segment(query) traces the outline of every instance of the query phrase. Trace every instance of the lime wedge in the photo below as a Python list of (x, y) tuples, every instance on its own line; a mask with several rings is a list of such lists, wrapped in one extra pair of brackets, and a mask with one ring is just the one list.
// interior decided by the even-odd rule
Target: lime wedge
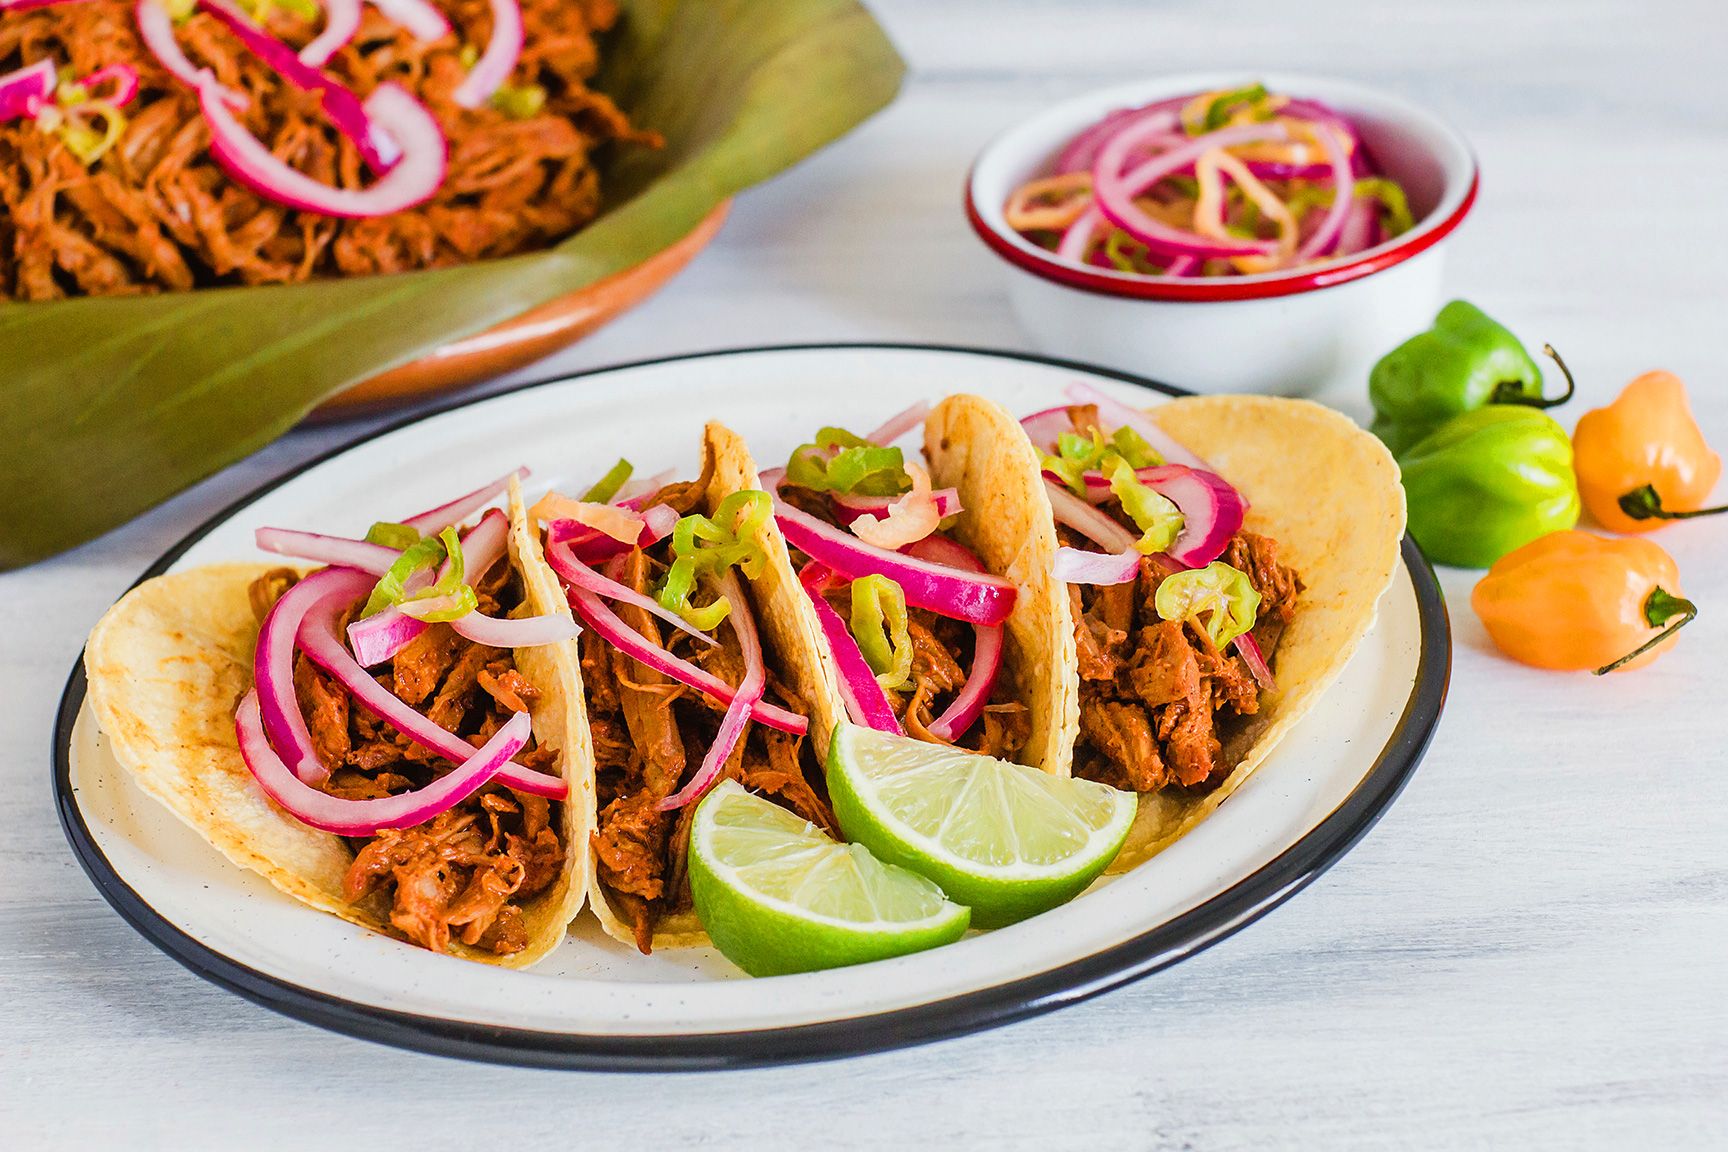
[(968, 928), (969, 910), (947, 900), (937, 886), (920, 875), (878, 860), (863, 845), (838, 843), (801, 818), (728, 780), (713, 789), (700, 803), (692, 826), (689, 869), (691, 889), (697, 914), (720, 952), (754, 977), (839, 967), (906, 954), (958, 940)]
[(832, 736), (827, 772), (834, 811), (847, 838), (868, 847), (876, 856), (933, 879), (951, 899), (971, 907), (974, 926), (993, 927), (1015, 922), (1072, 899), (1103, 871), (1123, 845), (1136, 811), (1135, 796), (1095, 782), (1057, 777), (1031, 768), (974, 753), (843, 723)]

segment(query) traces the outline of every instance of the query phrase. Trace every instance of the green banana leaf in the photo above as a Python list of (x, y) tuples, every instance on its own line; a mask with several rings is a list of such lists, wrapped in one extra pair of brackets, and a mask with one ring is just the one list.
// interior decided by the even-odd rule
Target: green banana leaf
[(598, 82), (638, 123), (663, 133), (665, 149), (628, 151), (602, 175), (609, 207), (590, 226), (548, 251), (442, 270), (275, 287), (225, 288), (138, 298), (90, 298), (0, 307), (0, 570), (27, 564), (105, 532), (283, 434), (323, 398), (428, 351), (640, 262), (687, 234), (718, 202), (781, 171), (854, 127), (894, 98), (905, 67), (879, 26), (856, 0), (623, 0), (623, 19), (606, 44), (607, 63)]

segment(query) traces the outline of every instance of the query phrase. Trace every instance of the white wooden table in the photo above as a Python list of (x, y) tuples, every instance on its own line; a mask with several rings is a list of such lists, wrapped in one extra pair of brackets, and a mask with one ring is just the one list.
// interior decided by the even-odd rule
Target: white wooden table
[[(1450, 706), (1429, 757), (1402, 798), (1366, 841), (1309, 890), (1256, 926), (1177, 968), (1077, 1008), (972, 1038), (831, 1065), (668, 1078), (540, 1073), (468, 1065), (384, 1049), (273, 1016), (191, 976), (140, 939), (96, 896), (63, 843), (49, 800), (49, 732), (55, 702), (89, 626), (156, 554), (236, 494), (361, 430), (352, 425), (300, 432), (129, 526), (68, 556), (0, 579), (0, 1145), (7, 1147), (706, 1147), (1275, 1148), (1280, 1147), (1728, 1147), (1728, 673), (1728, 523), (1694, 523), (1662, 532), (1704, 614), (1676, 650), (1646, 672), (1606, 679), (1533, 673), (1496, 658), (1467, 605), (1472, 573), (1444, 572), (1457, 642)], [(893, 0), (877, 6), (915, 71), (893, 110), (824, 155), (742, 200), (714, 247), (653, 302), (554, 362), (565, 369), (726, 345), (830, 339), (926, 340), (1021, 348), (991, 260), (960, 218), (960, 181), (974, 150), (992, 132), (1053, 98), (1157, 70), (1239, 66), (1327, 72), (1394, 87), (1456, 120), (1479, 148), (1483, 199), (1454, 245), (1448, 283), (1536, 342), (1553, 341), (1578, 371), (1584, 405), (1600, 404), (1637, 371), (1666, 365), (1689, 380), (1702, 423), (1728, 449), (1728, 340), (1724, 340), (1728, 126), (1720, 79), (1728, 12), (1711, 0), (1484, 0), (1161, 3), (1140, 0)]]

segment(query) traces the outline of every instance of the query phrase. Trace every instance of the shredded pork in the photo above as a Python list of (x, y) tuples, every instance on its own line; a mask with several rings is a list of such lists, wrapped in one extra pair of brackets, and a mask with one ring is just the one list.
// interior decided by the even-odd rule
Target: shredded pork
[[(1159, 619), (1153, 605), (1157, 586), (1170, 571), (1148, 557), (1136, 582), (1110, 586), (1070, 586), (1080, 679), (1080, 737), (1075, 746), (1075, 774), (1133, 791), (1150, 792), (1172, 787), (1202, 789), (1217, 785), (1233, 766), (1222, 752), (1231, 727), (1259, 711), (1258, 687), (1241, 658), (1218, 649), (1204, 630), (1193, 624)], [(1221, 559), (1244, 572), (1262, 597), (1254, 635), (1270, 660), (1303, 586), (1294, 571), (1278, 562), (1276, 542), (1267, 537), (1239, 531)], [(1078, 548), (1087, 544), (1063, 528), (1064, 542)]]
[[(462, 52), (486, 45), (492, 25), (488, 0), (436, 0), (455, 33), (423, 44), (368, 5), (358, 34), (325, 68), (363, 98), (383, 81), (406, 87), (428, 106), (448, 137), (449, 167), (443, 186), (428, 203), (388, 217), (348, 221), (289, 209), (232, 182), (210, 155), (208, 131), (192, 92), (163, 69), (138, 38), (132, 0), (85, 0), (7, 14), (0, 22), (0, 75), (48, 57), (77, 77), (115, 63), (136, 68), (141, 90), (124, 110), (129, 122), (117, 145), (89, 169), (29, 118), (0, 125), (0, 299), (49, 300), (71, 296), (136, 294), (224, 285), (294, 283), (312, 278), (409, 271), (525, 252), (552, 244), (591, 221), (601, 205), (595, 152), (614, 140), (655, 146), (659, 138), (634, 128), (608, 97), (586, 86), (600, 60), (595, 38), (617, 20), (616, 0), (521, 0), (526, 45), (509, 84), (544, 88), (546, 104), (535, 114), (517, 120), (493, 107), (463, 109), (449, 98), (467, 73)], [(278, 156), (314, 179), (349, 189), (370, 183), (357, 152), (320, 113), (318, 97), (292, 88), (209, 14), (199, 12), (177, 27), (176, 37), (190, 60), (251, 99), (242, 121)], [(266, 17), (266, 30), (298, 49), (322, 27), (278, 6)]]
[[(422, 825), (349, 840), (357, 853), (344, 882), (344, 896), (353, 903), (379, 895), (387, 902), (389, 923), (405, 939), (437, 952), (447, 951), (453, 940), (502, 955), (522, 951), (529, 942), (522, 906), (555, 883), (563, 867), (565, 848), (557, 832), (560, 806), (543, 798), (491, 785)], [(516, 711), (526, 711), (541, 693), (515, 666), (510, 652), (469, 642), (444, 624), (434, 624), (373, 674), (384, 688), (478, 748)], [(324, 789), (346, 799), (371, 799), (422, 787), (453, 767), (358, 704), (341, 684), (298, 654), (293, 672), (296, 695), (320, 760), (332, 771)], [(502, 560), (476, 582), (480, 611), (504, 615), (520, 600), (519, 582)], [(269, 572), (253, 584), (253, 604), (260, 617), (293, 580), (288, 569)], [(516, 759), (525, 766), (557, 775), (559, 768), (555, 751), (532, 744)]]
[[(606, 644), (592, 629), (580, 637), (581, 667), (595, 749), (599, 814), (594, 844), (599, 876), (630, 925), (640, 951), (648, 954), (660, 916), (691, 907), (686, 865), (693, 804), (668, 813), (656, 808), (696, 771), (719, 726), (726, 706), (675, 682)], [(821, 777), (804, 739), (751, 722), (725, 766), (723, 776), (771, 798), (836, 837), (840, 834), (827, 800), (810, 781)], [(614, 607), (626, 624), (657, 646), (672, 649), (730, 684), (738, 684), (746, 672), (733, 630), (723, 624), (716, 632), (717, 646), (695, 645), (680, 633), (664, 634), (657, 619), (641, 608), (621, 602)], [(608, 574), (648, 596), (664, 569), (639, 548), (613, 561)], [(767, 699), (805, 715), (805, 705), (771, 675)], [(666, 494), (675, 504), (685, 493), (682, 487)]]

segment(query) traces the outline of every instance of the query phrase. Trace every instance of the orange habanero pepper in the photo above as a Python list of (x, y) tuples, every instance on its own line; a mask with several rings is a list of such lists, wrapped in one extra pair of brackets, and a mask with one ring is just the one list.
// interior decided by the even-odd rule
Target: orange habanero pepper
[(1575, 470), (1582, 503), (1599, 524), (1617, 532), (1638, 533), (1654, 530), (1667, 520), (1688, 518), (1728, 511), (1728, 507), (1703, 508), (1722, 471), (1721, 457), (1708, 446), (1692, 414), (1682, 381), (1671, 373), (1656, 370), (1633, 379), (1610, 406), (1589, 411), (1579, 419), (1573, 438)]
[(1696, 605), (1681, 598), (1676, 563), (1662, 548), (1647, 540), (1606, 538), (1573, 529), (1545, 535), (1501, 557), (1472, 591), (1472, 605), (1496, 645), (1511, 658), (1536, 667), (1560, 670), (1593, 670), (1598, 674), (1647, 664), (1672, 642), (1675, 632), (1696, 616)]

